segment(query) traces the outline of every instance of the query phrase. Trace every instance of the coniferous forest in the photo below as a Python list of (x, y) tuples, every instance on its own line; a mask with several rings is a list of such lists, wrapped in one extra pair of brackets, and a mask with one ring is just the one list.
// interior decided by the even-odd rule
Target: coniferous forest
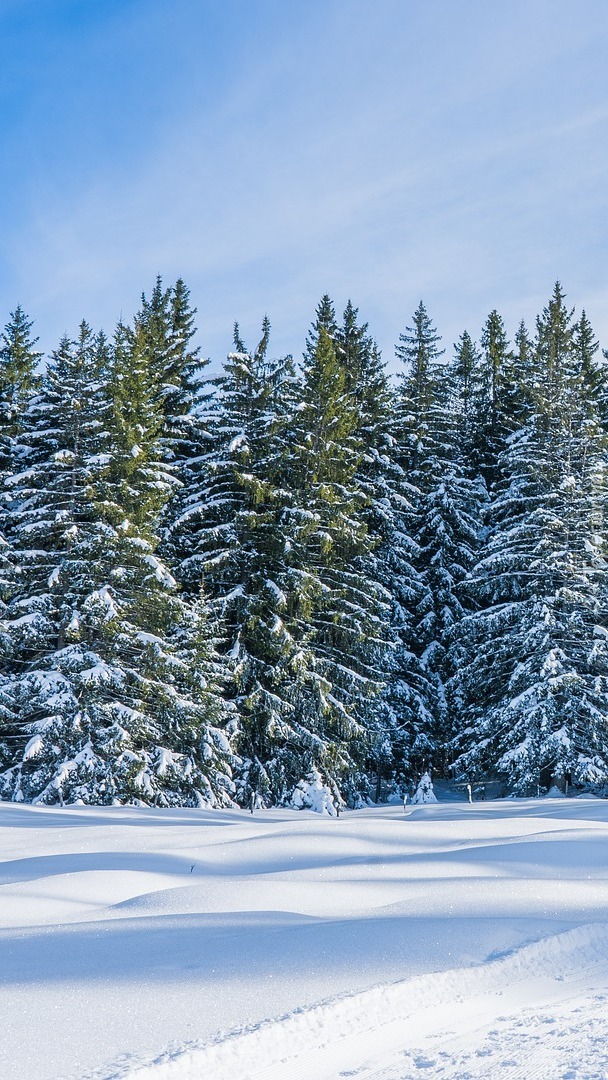
[(350, 301), (341, 317), (327, 295), (321, 299), (300, 360), (273, 356), (267, 318), (256, 343), (246, 343), (235, 324), (234, 347), (220, 376), (209, 380), (195, 338), (195, 311), (183, 280), (166, 289), (159, 278), (133, 320), (107, 337), (84, 323), (42, 363), (32, 322), (19, 306), (10, 316), (0, 341), (0, 798), (45, 803), (136, 803), (161, 806), (292, 805), (356, 806), (407, 788), (423, 771), (469, 783), (497, 780), (506, 794), (535, 795), (555, 784), (603, 793), (608, 789), (608, 550), (604, 516), (608, 511), (608, 369), (585, 313), (572, 312), (558, 283), (532, 329), (521, 324), (511, 341), (499, 312), (491, 311), (477, 341), (466, 332), (446, 350), (422, 301), (399, 336), (397, 377), (391, 381), (373, 338)]

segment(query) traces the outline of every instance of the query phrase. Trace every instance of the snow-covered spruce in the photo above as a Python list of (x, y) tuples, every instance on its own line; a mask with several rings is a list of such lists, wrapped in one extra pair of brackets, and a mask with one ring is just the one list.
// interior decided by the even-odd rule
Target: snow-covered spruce
[(25, 422), (28, 450), (22, 473), (11, 477), (12, 565), (3, 630), (10, 672), (2, 687), (3, 710), (9, 718), (4, 771), (0, 785), (4, 797), (42, 802), (136, 802), (165, 805), (223, 805), (231, 802), (230, 751), (226, 733), (231, 715), (222, 704), (218, 666), (205, 640), (204, 614), (198, 605), (187, 608), (176, 595), (173, 577), (155, 553), (153, 520), (171, 490), (171, 476), (154, 462), (158, 435), (146, 380), (145, 354), (130, 349), (121, 334), (113, 351), (83, 323), (76, 343), (65, 339), (50, 363), (40, 394), (34, 399)]
[(369, 498), (360, 481), (359, 471), (364, 445), (361, 434), (362, 416), (353, 384), (349, 390), (346, 370), (341, 358), (341, 338), (331, 326), (331, 303), (326, 296), (321, 302), (304, 357), (299, 403), (293, 422), (291, 439), (294, 450), (285, 475), (294, 500), (286, 515), (291, 532), (290, 563), (298, 588), (294, 627), (305, 661), (296, 702), (302, 725), (316, 742), (316, 763), (328, 783), (334, 783), (349, 805), (358, 805), (370, 795), (366, 771), (372, 763), (375, 769), (388, 726), (377, 709), (388, 669), (391, 646), (390, 595), (374, 575), (370, 556), (375, 544), (366, 519)]
[(456, 721), (444, 688), (455, 668), (454, 643), (458, 636), (458, 625), (464, 613), (460, 587), (474, 560), (480, 529), (480, 513), (485, 495), (484, 482), (467, 476), (466, 439), (471, 422), (470, 375), (461, 352), (452, 366), (441, 362), (440, 338), (421, 301), (413, 316), (411, 328), (401, 335), (396, 354), (404, 365), (395, 410), (398, 460), (407, 485), (403, 493), (409, 495), (409, 512), (404, 516), (420, 585), (410, 602), (410, 643), (425, 676), (427, 715), (419, 731), (413, 762), (418, 768), (431, 759), (439, 769), (445, 765), (445, 748)]
[(431, 752), (434, 689), (425, 662), (413, 649), (416, 610), (422, 605), (428, 588), (414, 565), (419, 552), (410, 529), (415, 491), (400, 463), (398, 428), (394, 421), (399, 409), (377, 346), (369, 334), (367, 324), (358, 325), (358, 313), (349, 300), (341, 324), (337, 326), (326, 297), (318, 310), (317, 333), (322, 321), (332, 333), (337, 358), (344, 370), (346, 390), (355, 409), (356, 435), (360, 447), (355, 481), (365, 499), (361, 511), (368, 535), (368, 550), (356, 561), (366, 576), (379, 584), (384, 593), (385, 645), (378, 651), (377, 670), (385, 682), (381, 692), (369, 698), (365, 724), (368, 741), (365, 763), (366, 774), (376, 777), (372, 796), (378, 801), (385, 785), (404, 783)]
[(308, 809), (318, 813), (335, 816), (339, 813), (340, 803), (335, 803), (335, 793), (330, 790), (317, 769), (313, 768), (306, 777), (298, 782), (291, 797), (290, 805), (296, 809)]
[(589, 376), (559, 284), (538, 323), (531, 377), (535, 403), (525, 424), (511, 436), (499, 463), (505, 479), (491, 506), (489, 544), (467, 582), (467, 590), (479, 609), (461, 623), (462, 664), (452, 687), (464, 721), (457, 742), (461, 749), (460, 767), (467, 775), (480, 776), (489, 771), (502, 776), (517, 794), (536, 794), (557, 780), (601, 789), (608, 780), (608, 595), (606, 587), (605, 539), (601, 533), (606, 492), (606, 438), (593, 396), (584, 389)]
[(437, 798), (434, 792), (432, 781), (429, 773), (425, 772), (420, 779), (412, 799), (412, 804), (422, 804), (437, 803)]
[(175, 517), (167, 542), (177, 559), (177, 574), (187, 590), (195, 593), (203, 580), (211, 611), (221, 629), (221, 647), (232, 668), (234, 701), (239, 716), (235, 744), (242, 760), (236, 778), (238, 797), (243, 806), (286, 802), (312, 761), (310, 740), (299, 721), (294, 697), (306, 657), (294, 635), (293, 619), (298, 582), (290, 565), (291, 542), (285, 512), (291, 498), (284, 482), (286, 447), (285, 430), (293, 411), (295, 373), (290, 358), (268, 358), (270, 324), (265, 320), (258, 348), (248, 353), (235, 326), (235, 349), (226, 362), (223, 375), (216, 380), (212, 414), (206, 416), (204, 407), (198, 411), (199, 451), (184, 463), (188, 481), (175, 504)]

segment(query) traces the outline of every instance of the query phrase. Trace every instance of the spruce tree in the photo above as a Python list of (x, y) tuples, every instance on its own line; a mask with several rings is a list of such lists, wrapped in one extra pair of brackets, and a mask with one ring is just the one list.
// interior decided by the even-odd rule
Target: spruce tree
[(189, 480), (178, 503), (170, 542), (178, 557), (178, 575), (190, 592), (204, 585), (220, 636), (223, 654), (231, 660), (234, 677), (234, 700), (239, 717), (236, 742), (241, 761), (237, 776), (238, 798), (243, 805), (250, 805), (252, 798), (270, 804), (288, 801), (302, 776), (302, 738), (291, 699), (301, 666), (300, 650), (293, 638), (290, 618), (297, 582), (292, 579), (289, 563), (290, 544), (284, 512), (291, 499), (283, 481), (289, 450), (285, 434), (293, 410), (294, 374), (292, 358), (271, 359), (268, 355), (270, 324), (265, 317), (258, 348), (248, 353), (236, 324), (234, 334), (235, 352), (229, 356), (222, 375), (215, 382), (215, 395), (211, 408), (205, 406), (201, 417), (199, 453), (188, 461)]
[(401, 387), (399, 406), (403, 462), (409, 474), (418, 482), (420, 469), (424, 470), (427, 462), (427, 444), (434, 439), (429, 430), (429, 423), (436, 400), (439, 387), (437, 373), (439, 360), (444, 351), (438, 348), (440, 338), (427, 313), (424, 303), (420, 301), (412, 320), (413, 325), (399, 336), (400, 343), (395, 350), (396, 356), (406, 369), (398, 374)]
[(125, 512), (128, 521), (145, 535), (154, 536), (162, 509), (178, 486), (174, 469), (165, 462), (163, 436), (166, 430), (162, 405), (158, 395), (159, 380), (155, 368), (156, 357), (150, 345), (148, 333), (136, 323), (134, 328), (118, 324), (112, 346), (112, 360), (107, 382), (108, 407), (112, 430), (111, 447), (104, 476), (108, 506), (106, 512), (110, 513), (112, 499), (117, 503), (116, 517)]
[(471, 575), (468, 587), (480, 609), (463, 620), (462, 638), (468, 662), (463, 662), (455, 682), (465, 724), (459, 740), (463, 751), (459, 766), (473, 776), (489, 771), (502, 776), (515, 793), (534, 794), (553, 780), (571, 779), (580, 784), (599, 785), (608, 779), (608, 681), (606, 620), (608, 616), (603, 531), (606, 444), (593, 397), (587, 386), (582, 355), (576, 347), (572, 318), (559, 283), (538, 321), (534, 350), (534, 411), (522, 428), (512, 436), (500, 462), (506, 484), (494, 501), (491, 514), (492, 533), (488, 549)]
[(369, 550), (364, 560), (365, 573), (383, 589), (387, 608), (385, 631), (388, 643), (382, 661), (385, 686), (380, 694), (372, 698), (365, 722), (370, 749), (365, 769), (376, 776), (375, 798), (379, 799), (383, 781), (403, 783), (430, 754), (426, 736), (430, 726), (428, 681), (424, 665), (412, 650), (412, 611), (420, 604), (426, 588), (413, 563), (415, 545), (409, 533), (413, 492), (398, 461), (398, 443), (394, 431), (395, 396), (378, 349), (365, 324), (358, 324), (358, 312), (349, 300), (344, 313), (343, 324), (335, 330), (336, 355), (344, 370), (346, 392), (353, 404), (355, 413), (355, 434), (361, 449), (355, 480), (365, 500), (362, 512), (368, 535)]
[(597, 408), (600, 418), (605, 425), (608, 418), (607, 403), (606, 378), (602, 367), (596, 358), (599, 350), (599, 343), (584, 309), (573, 329), (572, 343), (580, 373), (582, 383), (583, 393), (590, 398)]
[(21, 469), (22, 450), (20, 439), (25, 411), (37, 384), (36, 368), (42, 355), (35, 347), (38, 339), (32, 337), (32, 321), (27, 318), (19, 305), (12, 313), (0, 339), (0, 536), (10, 531), (11, 523), (9, 509), (11, 498), (6, 485), (12, 472), (17, 472)]
[(504, 394), (506, 424), (509, 432), (515, 432), (521, 428), (534, 410), (534, 349), (525, 324), (522, 319), (514, 336), (514, 347), (506, 371)]
[(415, 565), (425, 586), (414, 613), (413, 648), (424, 666), (429, 686), (427, 727), (423, 744), (424, 756), (415, 759), (418, 770), (432, 763), (437, 770), (446, 768), (443, 748), (453, 723), (444, 687), (453, 667), (455, 629), (464, 612), (458, 589), (471, 564), (478, 537), (480, 503), (483, 498), (483, 489), (468, 477), (464, 453), (466, 446), (461, 437), (472, 393), (475, 355), (467, 338), (458, 353), (454, 364), (446, 365), (440, 361), (439, 337), (421, 302), (414, 315), (412, 328), (401, 336), (397, 354), (407, 367), (401, 377), (401, 391), (397, 409), (403, 467), (414, 493), (410, 526), (416, 547)]
[(300, 399), (293, 426), (295, 452), (288, 482), (296, 500), (288, 515), (292, 532), (291, 564), (300, 581), (297, 613), (298, 638), (308, 646), (309, 680), (301, 685), (297, 706), (302, 727), (310, 732), (312, 761), (331, 788), (354, 802), (368, 790), (361, 766), (370, 750), (373, 728), (370, 723), (371, 703), (382, 688), (386, 661), (389, 596), (370, 575), (368, 559), (372, 544), (366, 524), (368, 497), (357, 482), (363, 450), (358, 430), (361, 422), (354, 396), (348, 391), (346, 371), (331, 336), (318, 317), (304, 357)]
[(37, 338), (33, 338), (31, 333), (33, 322), (27, 318), (21, 307), (17, 306), (3, 330), (0, 340), (0, 470), (5, 470), (10, 467), (11, 459), (9, 441), (16, 438), (20, 431), (23, 414), (37, 383), (36, 368), (42, 354), (36, 350)]
[(3, 628), (12, 671), (1, 695), (12, 717), (11, 755), (0, 782), (4, 796), (35, 801), (134, 802), (174, 805), (226, 804), (231, 799), (230, 752), (224, 730), (231, 720), (219, 702), (217, 663), (205, 642), (201, 613), (184, 607), (175, 592), (175, 582), (156, 554), (152, 520), (167, 481), (154, 475), (155, 437), (150, 434), (147, 391), (137, 386), (137, 370), (124, 370), (120, 333), (108, 389), (109, 348), (103, 337), (95, 337), (83, 322), (76, 343), (65, 338), (50, 362), (39, 397), (32, 402), (26, 421), (29, 448), (28, 468), (15, 482), (13, 545), (22, 570), (11, 585)]
[[(335, 306), (328, 294), (324, 294), (317, 307), (314, 320), (306, 337), (306, 343), (304, 353), (304, 364), (311, 364), (319, 344), (321, 331), (324, 331), (334, 344), (334, 348), (337, 349), (338, 327), (335, 310)], [(348, 347), (347, 337), (349, 333), (346, 324), (343, 333), (343, 347)], [(346, 355), (345, 357), (344, 367), (346, 367)], [(345, 325), (347, 320), (345, 314)]]
[(510, 427), (507, 405), (509, 394), (509, 373), (512, 361), (512, 356), (503, 320), (497, 311), (493, 310), (489, 315), (483, 328), (481, 339), (481, 351), (480, 376), (477, 398), (477, 415), (476, 448), (478, 467), (489, 490), (493, 490), (498, 481), (498, 459), (504, 447)]
[(160, 442), (164, 459), (180, 468), (184, 460), (193, 453), (192, 444), (197, 438), (191, 429), (193, 421), (192, 406), (194, 398), (200, 393), (204, 369), (209, 362), (200, 357), (200, 348), (194, 345), (196, 309), (191, 306), (189, 290), (181, 277), (169, 288), (164, 288), (162, 280), (158, 275), (150, 296), (142, 295), (140, 308), (129, 331), (131, 347), (147, 352), (149, 380), (156, 407), (162, 417), (162, 433)]
[(452, 408), (454, 431), (463, 461), (468, 472), (473, 475), (477, 472), (479, 465), (476, 452), (478, 419), (479, 421), (478, 406), (481, 359), (478, 348), (468, 332), (464, 330), (454, 348), (455, 355), (450, 367), (449, 375), (451, 383)]
[[(17, 569), (7, 541), (11, 534), (13, 497), (11, 489), (12, 475), (21, 471), (23, 460), (23, 448), (21, 441), (24, 414), (37, 384), (36, 368), (41, 356), (35, 347), (38, 339), (32, 337), (32, 324), (19, 305), (11, 315), (0, 339), (0, 617)], [(10, 757), (10, 750), (12, 713), (8, 707), (2, 683), (4, 673), (10, 672), (8, 642), (0, 629), (0, 765)]]

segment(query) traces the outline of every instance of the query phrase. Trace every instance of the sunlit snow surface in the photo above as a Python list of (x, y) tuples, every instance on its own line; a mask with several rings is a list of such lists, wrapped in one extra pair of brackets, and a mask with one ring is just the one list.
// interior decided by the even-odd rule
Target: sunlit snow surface
[(586, 1080), (608, 1077), (608, 802), (591, 798), (530, 800), (374, 808), (332, 817), (296, 811), (217, 812), (84, 808), (48, 809), (0, 802), (0, 1077), (4, 1080), (131, 1077), (141, 1080), (338, 1080), (403, 1080), (415, 1077)]

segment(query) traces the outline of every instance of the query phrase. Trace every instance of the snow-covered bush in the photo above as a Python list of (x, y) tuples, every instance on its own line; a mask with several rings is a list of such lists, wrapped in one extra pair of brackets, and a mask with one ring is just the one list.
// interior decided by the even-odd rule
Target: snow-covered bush
[(412, 799), (413, 804), (437, 803), (437, 799), (434, 792), (430, 773), (424, 773), (419, 782), (415, 793)]
[(296, 809), (308, 809), (318, 813), (325, 813), (331, 816), (337, 816), (337, 810), (330, 788), (326, 785), (317, 769), (313, 767), (307, 777), (299, 782), (294, 791), (289, 804)]

